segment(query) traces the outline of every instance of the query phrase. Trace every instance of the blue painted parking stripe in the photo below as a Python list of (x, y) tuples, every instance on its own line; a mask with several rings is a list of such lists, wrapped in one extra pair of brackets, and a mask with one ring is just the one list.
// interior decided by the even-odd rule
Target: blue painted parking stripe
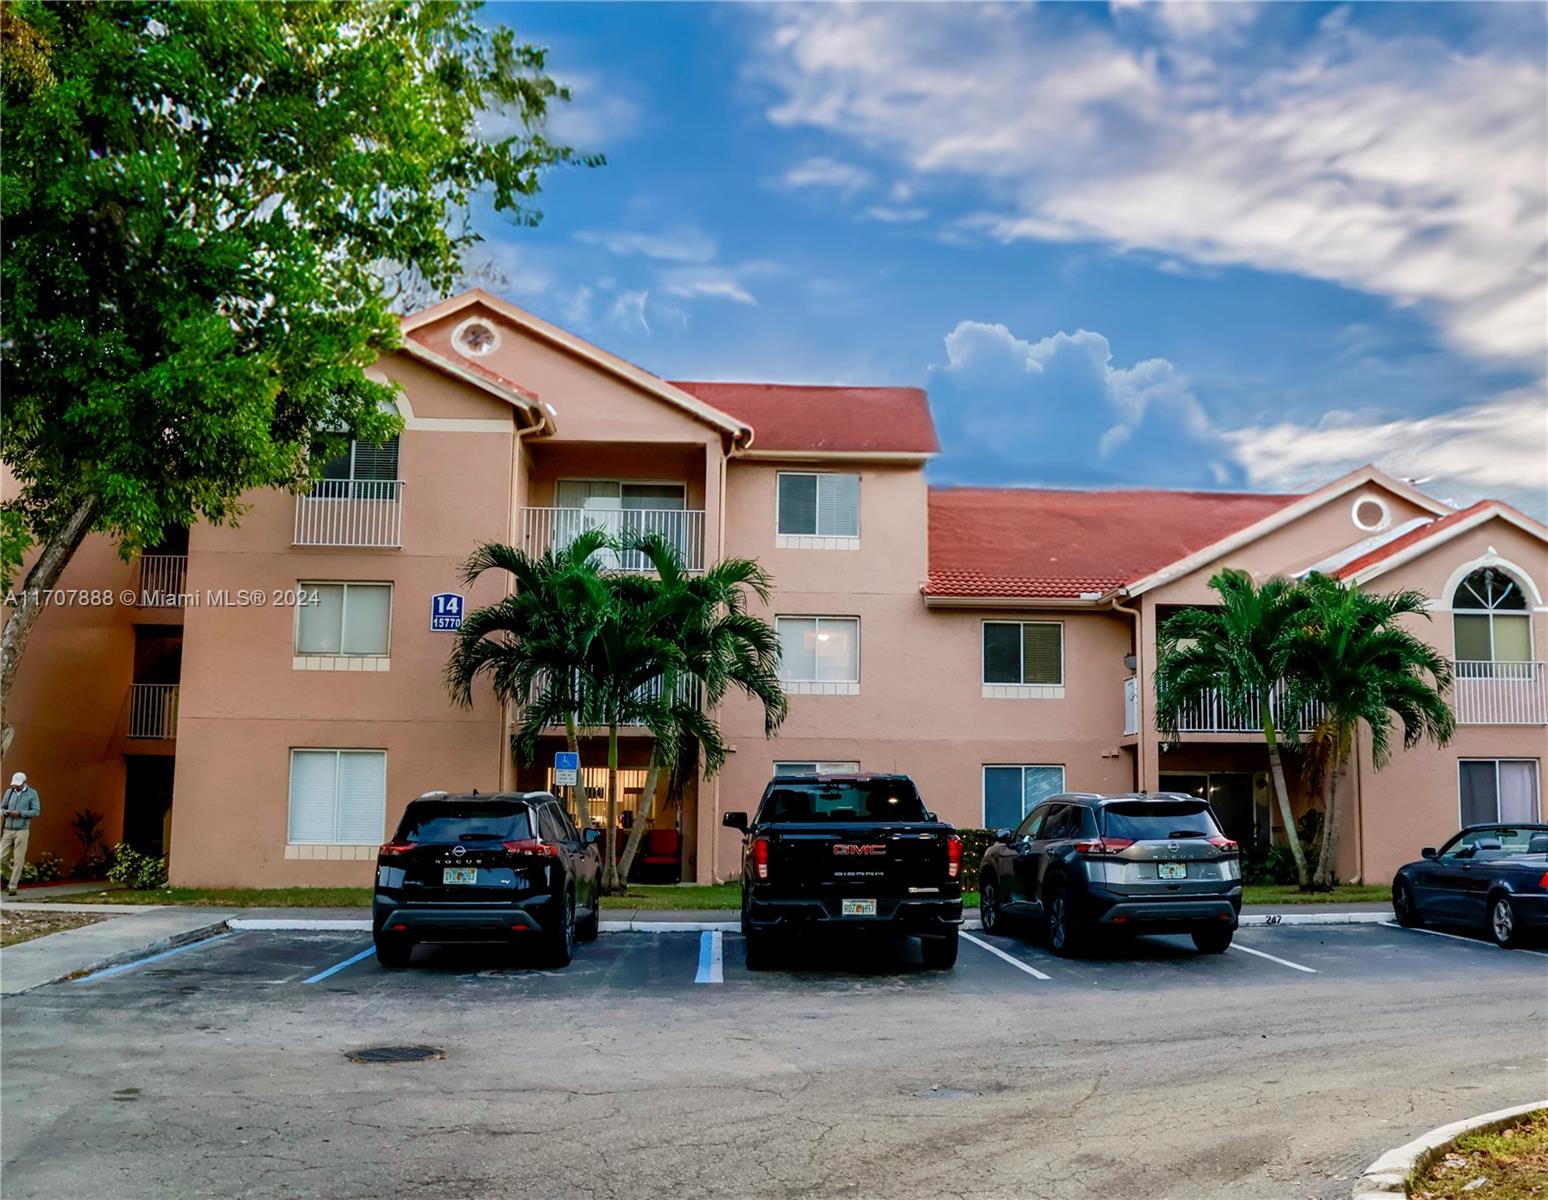
[(79, 978), (73, 981), (78, 984), (91, 982), (139, 968), (191, 950), (201, 948), (236, 935), (228, 932), (197, 941), (184, 944), (145, 958), (107, 968)]
[(302, 981), (305, 984), (315, 984), (328, 978), (373, 954), (375, 949), (373, 945), (334, 965)]
[(720, 930), (702, 932), (698, 968), (694, 983), (723, 983), (723, 935)]

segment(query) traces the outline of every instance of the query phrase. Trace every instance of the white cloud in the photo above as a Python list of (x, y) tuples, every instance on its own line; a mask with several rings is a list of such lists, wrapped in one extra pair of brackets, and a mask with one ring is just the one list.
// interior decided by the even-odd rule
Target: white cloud
[[(1548, 333), (1548, 162), (1548, 87), (1542, 62), (1501, 36), (1491, 47), (1463, 49), (1408, 32), (1379, 39), (1348, 19), (1327, 18), (1300, 47), (1262, 46), (1252, 55), (1219, 39), (1173, 40), (1129, 37), (1124, 27), (1048, 19), (1039, 9), (954, 6), (807, 5), (771, 9), (774, 28), (759, 69), (780, 91), (768, 114), (777, 125), (818, 127), (894, 161), (909, 177), (931, 174), (977, 183), (984, 204), (974, 226), (997, 237), (1103, 241), (1209, 264), (1239, 264), (1326, 280), (1426, 307), (1458, 346), (1477, 356), (1540, 363)], [(1142, 11), (1172, 27), (1246, 20), (1227, 5)]]
[(640, 327), (647, 333), (651, 332), (646, 315), (646, 306), (650, 293), (645, 290), (623, 290), (617, 294), (609, 312), (609, 318), (614, 324), (626, 328)]
[(662, 288), (667, 294), (686, 299), (706, 298), (727, 300), (744, 305), (756, 305), (756, 300), (734, 276), (731, 272), (717, 269), (696, 269), (666, 271), (662, 277)]
[(781, 179), (787, 186), (831, 188), (846, 193), (855, 192), (869, 185), (872, 180), (871, 174), (863, 168), (831, 157), (820, 156), (807, 159), (788, 170)]
[(868, 219), (889, 224), (914, 223), (927, 219), (930, 214), (928, 209), (917, 206), (902, 206), (874, 205), (864, 209), (862, 215)]
[(1485, 495), (1506, 499), (1538, 517), (1548, 516), (1548, 402), (1537, 388), (1523, 388), (1459, 410), (1426, 417), (1383, 419), (1355, 412), (1329, 412), (1313, 425), (1286, 422), (1237, 430), (1227, 435), (1255, 485), (1274, 488), (1299, 488), (1314, 485), (1371, 461), (1394, 476), (1425, 480), (1424, 491), (1465, 505)]
[(637, 255), (658, 260), (689, 263), (705, 263), (714, 259), (717, 249), (716, 241), (707, 234), (695, 228), (682, 228), (668, 231), (650, 232), (618, 230), (612, 231), (581, 231), (575, 235), (578, 241), (600, 245), (612, 253), (623, 256)]

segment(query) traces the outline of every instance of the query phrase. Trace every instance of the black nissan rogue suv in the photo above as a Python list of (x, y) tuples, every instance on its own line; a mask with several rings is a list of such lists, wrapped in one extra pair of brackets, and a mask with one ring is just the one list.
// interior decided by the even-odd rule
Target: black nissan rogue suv
[(546, 961), (562, 967), (571, 961), (575, 940), (592, 940), (598, 932), (600, 874), (595, 831), (578, 832), (557, 799), (545, 792), (480, 794), (427, 793), (410, 802), (391, 841), (380, 847), (373, 908), (374, 941), (378, 960), (387, 967), (407, 966), (415, 943), (502, 942), (514, 945), (536, 941)]

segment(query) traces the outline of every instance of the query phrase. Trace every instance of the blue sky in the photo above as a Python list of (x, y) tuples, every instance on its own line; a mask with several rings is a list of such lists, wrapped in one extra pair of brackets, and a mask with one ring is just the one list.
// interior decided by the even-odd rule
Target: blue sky
[(553, 118), (555, 136), (607, 155), (607, 166), (550, 176), (538, 229), (518, 229), (487, 210), (475, 214), (487, 287), (666, 377), (927, 386), (946, 453), (930, 467), (936, 482), (1284, 489), (1308, 486), (1369, 460), (1459, 503), (1494, 494), (1548, 517), (1548, 402), (1545, 382), (1548, 138), (1548, 10), (1538, 5), (1064, 4), (992, 8), (963, 5), (494, 5), (484, 15), (551, 49), (552, 73), (573, 85), (576, 101)]

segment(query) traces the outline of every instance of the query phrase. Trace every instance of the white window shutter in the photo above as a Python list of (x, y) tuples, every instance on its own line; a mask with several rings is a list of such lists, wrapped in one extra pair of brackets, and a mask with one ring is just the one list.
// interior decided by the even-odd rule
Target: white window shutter
[(335, 840), (342, 844), (380, 843), (383, 835), (385, 815), (386, 753), (377, 751), (340, 751), (339, 756), (337, 815)]
[(337, 753), (330, 750), (293, 750), (292, 754), (289, 803), (288, 840), (293, 843), (326, 843), (332, 840), (334, 832), (334, 797)]
[(840, 537), (859, 537), (860, 480), (858, 475), (846, 474), (825, 474), (817, 476), (817, 534), (821, 536)]

